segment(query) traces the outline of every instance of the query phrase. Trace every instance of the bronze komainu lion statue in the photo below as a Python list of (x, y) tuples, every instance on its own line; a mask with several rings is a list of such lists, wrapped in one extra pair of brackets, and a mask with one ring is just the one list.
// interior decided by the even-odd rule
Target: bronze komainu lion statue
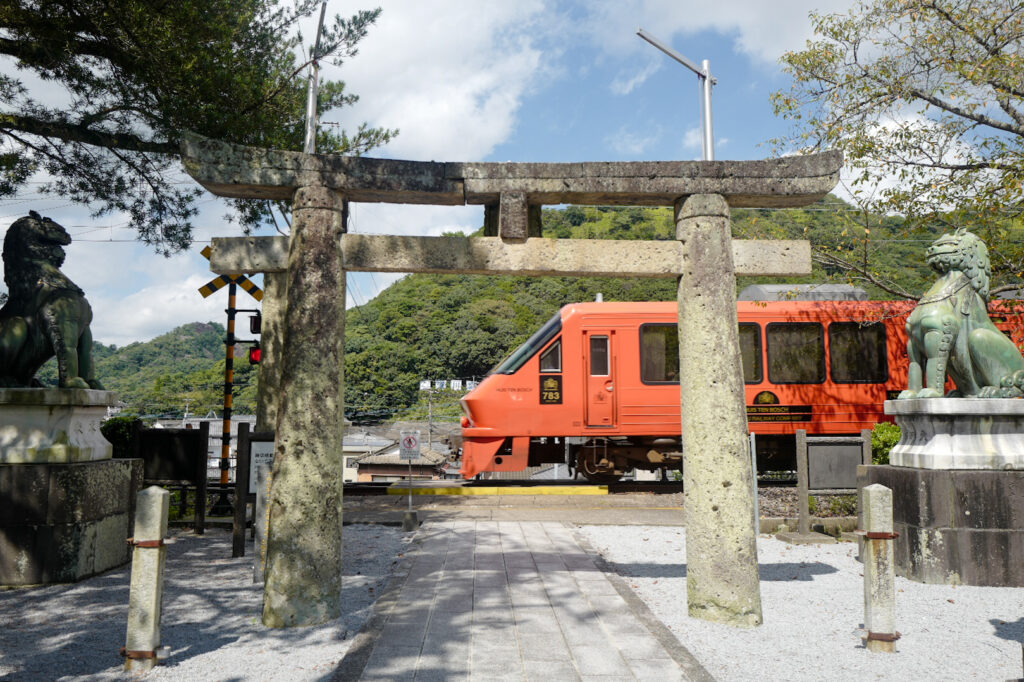
[(941, 275), (920, 301), (907, 322), (909, 366), (908, 389), (900, 394), (899, 399), (943, 397), (947, 371), (958, 389), (949, 393), (949, 397), (1019, 397), (1024, 380), (1024, 359), (1015, 344), (994, 326), (987, 314), (991, 268), (986, 246), (977, 236), (961, 228), (936, 240), (927, 250), (927, 263)]
[(59, 270), (65, 259), (63, 247), (71, 242), (70, 236), (59, 224), (32, 211), (30, 215), (19, 219), (8, 229), (3, 246), (4, 279), (9, 291), (8, 301), (0, 310), (0, 387), (23, 387), (40, 385), (34, 377), (39, 368), (53, 356), (57, 358), (60, 388), (103, 389), (102, 385), (94, 379), (91, 354), (92, 340), (90, 329), (92, 311), (81, 290)]

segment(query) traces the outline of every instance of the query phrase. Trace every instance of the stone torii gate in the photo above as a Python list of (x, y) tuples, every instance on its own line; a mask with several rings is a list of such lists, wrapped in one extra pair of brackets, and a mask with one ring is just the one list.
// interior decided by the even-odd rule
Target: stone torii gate
[[(745, 626), (762, 623), (745, 403), (738, 338), (734, 275), (809, 275), (811, 250), (807, 241), (730, 240), (730, 207), (798, 207), (817, 201), (836, 185), (843, 157), (838, 153), (748, 162), (438, 163), (307, 154), (236, 146), (190, 135), (182, 143), (186, 171), (212, 193), (226, 197), (292, 200), (293, 210), (291, 237), (214, 239), (211, 269), (214, 273), (267, 272), (265, 307), (283, 306), (283, 324), (264, 313), (266, 335), (282, 329), (266, 356), (261, 388), (278, 399), (268, 419), (277, 427), (268, 534), (263, 623), (273, 627), (316, 624), (340, 616), (341, 579), (343, 372), (346, 271), (637, 277), (670, 277), (678, 279), (680, 375), (687, 540), (688, 609), (691, 616)], [(677, 224), (676, 242), (540, 239), (540, 206), (566, 204), (673, 205)], [(418, 237), (345, 233), (348, 201), (450, 205), (481, 204), (485, 206), (485, 237)]]

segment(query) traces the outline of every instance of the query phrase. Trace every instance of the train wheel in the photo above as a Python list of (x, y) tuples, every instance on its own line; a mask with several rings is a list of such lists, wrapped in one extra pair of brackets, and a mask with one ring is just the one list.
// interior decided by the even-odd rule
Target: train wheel
[(617, 482), (620, 477), (618, 474), (601, 469), (597, 464), (596, 458), (593, 450), (582, 449), (577, 456), (577, 471), (581, 473), (589, 482), (602, 485)]

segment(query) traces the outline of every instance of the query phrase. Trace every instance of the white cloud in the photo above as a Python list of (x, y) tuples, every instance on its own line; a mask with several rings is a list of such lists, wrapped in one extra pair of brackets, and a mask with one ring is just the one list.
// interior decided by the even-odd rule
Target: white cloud
[(621, 73), (613, 81), (610, 86), (611, 93), (618, 95), (626, 95), (630, 93), (637, 87), (642, 84), (662, 66), (658, 62), (651, 60), (638, 72), (634, 72), (627, 76)]
[(620, 155), (638, 157), (644, 154), (658, 142), (662, 136), (661, 127), (656, 127), (647, 134), (627, 130), (623, 126), (615, 133), (606, 137), (605, 144)]
[(384, 2), (382, 17), (360, 44), (358, 56), (346, 63), (339, 74), (325, 68), (325, 76), (343, 78), (348, 88), (362, 99), (353, 107), (325, 114), (324, 120), (339, 120), (350, 130), (360, 121), (401, 130), (401, 134), (383, 150), (383, 155), (420, 160), (479, 160), (511, 135), (523, 97), (545, 72), (537, 34), (550, 30), (552, 25), (537, 21), (544, 9), (539, 0), (510, 3), (453, 3), (434, 0), (412, 3)]
[[(196, 321), (214, 321), (223, 325), (227, 322), (225, 313), (227, 294), (222, 290), (204, 299), (197, 290), (215, 276), (211, 274), (198, 272), (182, 278), (171, 279), (138, 289), (110, 294), (85, 293), (93, 309), (94, 318), (91, 326), (94, 339), (108, 344), (125, 345), (134, 341), (151, 339), (185, 323)], [(240, 302), (238, 307), (251, 307)], [(240, 300), (248, 295), (240, 292)]]
[(801, 49), (811, 34), (809, 12), (813, 9), (823, 14), (848, 10), (851, 4), (850, 0), (817, 0), (813, 3), (797, 0), (777, 0), (771, 3), (760, 0), (732, 0), (722, 3), (680, 2), (676, 0), (642, 0), (626, 3), (615, 0), (604, 0), (597, 2), (588, 2), (587, 24), (593, 41), (613, 53), (632, 53), (652, 49), (625, 27), (642, 27), (698, 63), (703, 59), (710, 59), (714, 70), (715, 55), (700, 55), (687, 51), (685, 38), (708, 30), (735, 36), (735, 50), (756, 60), (773, 63), (786, 51)]

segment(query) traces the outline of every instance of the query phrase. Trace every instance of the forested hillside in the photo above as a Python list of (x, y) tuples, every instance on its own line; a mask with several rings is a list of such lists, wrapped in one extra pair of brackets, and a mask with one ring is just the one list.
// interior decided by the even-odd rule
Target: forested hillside
[[(662, 279), (556, 278), (414, 275), (401, 279), (364, 306), (349, 310), (346, 328), (346, 414), (354, 419), (385, 415), (413, 418), (427, 417), (427, 396), (419, 391), (420, 380), (479, 379), (566, 303), (593, 300), (599, 292), (607, 301), (674, 300), (676, 282)], [(108, 388), (116, 390), (133, 411), (145, 415), (180, 415), (187, 405), (192, 414), (221, 413), (224, 358), (224, 328), (212, 322), (187, 324), (152, 340), (119, 348), (95, 343), (96, 375)], [(831, 196), (823, 202), (801, 210), (734, 210), (733, 214), (735, 238), (804, 238), (845, 258), (867, 264), (880, 278), (896, 280), (906, 291), (921, 294), (930, 276), (922, 260), (929, 236), (906, 239), (897, 220), (880, 220), (873, 216), (869, 242), (856, 222), (863, 217)], [(571, 207), (543, 211), (543, 228), (545, 237), (605, 239), (674, 239), (675, 228), (670, 208)], [(256, 373), (245, 359), (245, 347), (236, 348), (236, 411), (244, 413), (255, 409)], [(813, 275), (804, 279), (738, 278), (738, 290), (752, 283), (848, 281), (845, 271), (816, 267)], [(458, 415), (458, 390), (432, 395), (434, 416), (453, 418)], [(52, 361), (40, 375), (44, 383), (56, 384), (56, 369)], [(875, 298), (892, 298), (887, 292), (855, 280)]]
[[(194, 322), (177, 328), (150, 341), (135, 343), (119, 348), (94, 342), (95, 375), (108, 390), (116, 391), (132, 412), (150, 416), (180, 416), (188, 405), (189, 413), (203, 415), (213, 410), (220, 415), (223, 402), (225, 330), (221, 324)], [(246, 347), (236, 346), (234, 409), (240, 413), (250, 413), (255, 409), (256, 373), (246, 360)], [(57, 385), (57, 370), (55, 361), (51, 360), (39, 371), (38, 378), (46, 385)]]

